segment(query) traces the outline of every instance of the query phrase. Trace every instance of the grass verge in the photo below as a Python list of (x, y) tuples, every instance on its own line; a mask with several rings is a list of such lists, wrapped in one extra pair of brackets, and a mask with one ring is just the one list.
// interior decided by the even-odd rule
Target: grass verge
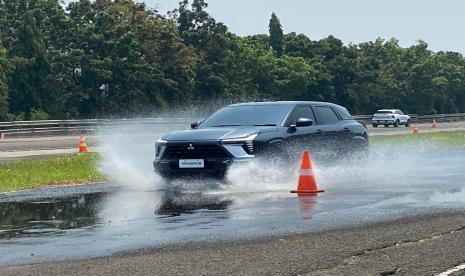
[(24, 160), (8, 163), (0, 163), (0, 192), (4, 192), (18, 190), (36, 188), (51, 185), (78, 183), (97, 182), (105, 180), (104, 176), (96, 169), (96, 164), (99, 158), (98, 154), (92, 153), (74, 155), (59, 157), (55, 157), (43, 160)]
[(370, 143), (375, 144), (381, 144), (385, 145), (390, 144), (423, 144), (429, 144), (437, 146), (461, 146), (465, 145), (465, 131), (443, 131), (439, 132), (435, 132), (412, 134), (390, 135), (384, 135), (374, 136), (370, 137)]

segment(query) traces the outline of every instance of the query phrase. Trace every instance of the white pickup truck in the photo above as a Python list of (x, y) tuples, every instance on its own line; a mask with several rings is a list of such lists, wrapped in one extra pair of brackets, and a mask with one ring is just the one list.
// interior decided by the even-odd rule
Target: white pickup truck
[(388, 125), (394, 125), (392, 126), (397, 127), (400, 125), (404, 125), (407, 127), (411, 126), (410, 125), (411, 119), (409, 115), (404, 114), (401, 110), (397, 109), (382, 109), (378, 111), (373, 115), (372, 119), (372, 123), (373, 127), (378, 127), (378, 125), (383, 125), (386, 127), (390, 126)]

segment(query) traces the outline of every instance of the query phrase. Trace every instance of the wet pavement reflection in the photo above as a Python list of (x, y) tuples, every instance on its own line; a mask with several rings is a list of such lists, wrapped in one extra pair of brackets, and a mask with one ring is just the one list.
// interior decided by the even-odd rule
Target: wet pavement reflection
[(155, 210), (155, 214), (162, 215), (174, 216), (178, 216), (182, 214), (189, 214), (194, 212), (194, 211), (203, 209), (213, 211), (223, 211), (228, 209), (228, 207), (234, 202), (230, 199), (225, 199), (220, 196), (216, 195), (210, 195), (199, 192), (186, 194), (181, 192), (167, 192), (163, 194), (161, 201), (161, 205)]
[(105, 194), (87, 194), (64, 198), (54, 199), (48, 199), (30, 202), (8, 202), (0, 203), (0, 239), (22, 238), (43, 235), (54, 234), (58, 234), (64, 230), (69, 229), (80, 228), (94, 225), (98, 223), (97, 215), (100, 209), (100, 203)]

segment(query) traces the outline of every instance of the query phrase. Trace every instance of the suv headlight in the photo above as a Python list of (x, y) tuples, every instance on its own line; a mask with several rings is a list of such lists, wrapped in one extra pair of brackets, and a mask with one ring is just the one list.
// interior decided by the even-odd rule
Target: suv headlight
[(155, 157), (159, 158), (161, 157), (163, 153), (166, 148), (167, 141), (162, 139), (159, 139), (155, 144)]
[(221, 140), (221, 143), (226, 145), (233, 146), (239, 146), (243, 147), (246, 152), (250, 154), (252, 154), (254, 151), (254, 147), (253, 140), (259, 135), (257, 134), (253, 134), (251, 135), (246, 137), (238, 138), (227, 139)]

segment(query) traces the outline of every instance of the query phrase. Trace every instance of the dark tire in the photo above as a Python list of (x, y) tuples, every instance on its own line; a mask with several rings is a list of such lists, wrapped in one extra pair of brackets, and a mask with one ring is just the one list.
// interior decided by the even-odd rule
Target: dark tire
[(405, 127), (410, 127), (410, 120), (407, 120), (406, 125), (405, 123)]
[(373, 127), (376, 128), (379, 126), (377, 124), (373, 124)]
[(398, 121), (400, 120), (396, 120), (394, 124), (394, 127), (398, 127), (400, 122)]

